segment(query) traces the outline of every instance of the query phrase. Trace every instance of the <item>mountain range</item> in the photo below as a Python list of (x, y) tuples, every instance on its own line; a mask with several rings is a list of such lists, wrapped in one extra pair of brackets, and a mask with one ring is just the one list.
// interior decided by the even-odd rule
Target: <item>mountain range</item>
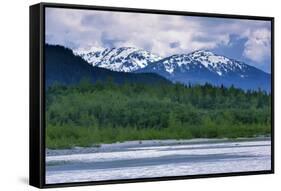
[(176, 54), (168, 57), (162, 58), (161, 57), (144, 50), (133, 47), (120, 47), (122, 48), (101, 49), (97, 50), (95, 49), (81, 51), (74, 50), (73, 52), (75, 56), (80, 56), (91, 65), (95, 67), (102, 68), (117, 72), (123, 72), (132, 74), (149, 73), (157, 74), (173, 82), (177, 82), (185, 84), (202, 84), (209, 83), (217, 86), (222, 85), (228, 87), (232, 85), (236, 87), (246, 90), (250, 89), (254, 90), (261, 89), (270, 92), (271, 87), (270, 84), (271, 75), (259, 69), (249, 65), (243, 62), (220, 55), (219, 55), (207, 50), (200, 50), (185, 54)]

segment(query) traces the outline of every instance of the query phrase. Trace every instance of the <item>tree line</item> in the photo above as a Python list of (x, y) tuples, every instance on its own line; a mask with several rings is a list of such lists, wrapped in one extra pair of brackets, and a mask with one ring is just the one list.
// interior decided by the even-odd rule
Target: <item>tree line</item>
[(117, 84), (110, 79), (103, 83), (101, 82), (91, 83), (88, 79), (83, 79), (78, 85), (66, 85), (55, 84), (48, 88), (46, 92), (46, 106), (47, 146), (51, 148), (69, 147), (77, 145), (84, 146), (88, 146), (105, 142), (111, 142), (128, 140), (151, 139), (178, 139), (191, 138), (250, 137), (270, 134), (271, 114), (271, 94), (264, 91), (258, 90), (257, 91), (251, 90), (246, 91), (232, 87), (226, 87), (222, 86), (218, 87), (207, 84), (203, 85), (163, 84), (155, 85), (131, 83)]

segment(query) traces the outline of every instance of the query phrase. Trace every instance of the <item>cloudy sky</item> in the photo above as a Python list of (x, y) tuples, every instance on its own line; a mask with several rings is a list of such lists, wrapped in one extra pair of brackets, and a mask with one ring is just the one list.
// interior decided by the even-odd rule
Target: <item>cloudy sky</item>
[(92, 47), (101, 48), (105, 48), (128, 46), (138, 47), (152, 52), (163, 57), (181, 53), (187, 53), (201, 49), (210, 50), (218, 54), (243, 61), (267, 72), (270, 72), (271, 60), (271, 26), (269, 21), (244, 20), (185, 16), (176, 16), (153, 14), (114, 12), (87, 10), (52, 8), (46, 8), (46, 42), (50, 44), (59, 44), (74, 49), (88, 49)]

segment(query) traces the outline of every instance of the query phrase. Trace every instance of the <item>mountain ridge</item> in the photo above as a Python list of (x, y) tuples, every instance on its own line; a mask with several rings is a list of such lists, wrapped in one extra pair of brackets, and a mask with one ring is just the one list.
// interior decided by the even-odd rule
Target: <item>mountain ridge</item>
[(80, 83), (80, 81), (86, 78), (87, 79), (94, 83), (98, 82), (105, 82), (111, 80), (117, 84), (126, 83), (136, 83), (151, 84), (172, 83), (165, 78), (154, 73), (143, 73), (139, 74), (135, 73), (117, 72), (109, 70), (104, 68), (94, 67), (81, 58), (80, 56), (74, 55), (72, 50), (59, 45), (50, 45), (46, 44), (45, 47), (45, 82), (46, 88), (56, 83), (67, 85), (75, 84)]
[(89, 63), (94, 66), (97, 66), (103, 68), (109, 69), (113, 71), (124, 72), (132, 72), (137, 70), (146, 66), (150, 63), (157, 61), (161, 59), (162, 58), (142, 49), (137, 48), (133, 47), (121, 47), (119, 48), (106, 48), (102, 50), (94, 51), (93, 52), (91, 48), (89, 51), (83, 51), (75, 50), (73, 51), (75, 55), (79, 55), (80, 56)]

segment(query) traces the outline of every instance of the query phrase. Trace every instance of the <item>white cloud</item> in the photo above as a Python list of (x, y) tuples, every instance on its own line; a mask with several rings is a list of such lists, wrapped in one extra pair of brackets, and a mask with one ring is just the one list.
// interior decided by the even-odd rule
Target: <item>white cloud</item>
[[(47, 8), (46, 15), (46, 28), (47, 42), (51, 44), (59, 44), (73, 48), (88, 48), (92, 46), (99, 47), (108, 47), (113, 46), (117, 47), (124, 46), (132, 46), (142, 48), (153, 52), (162, 56), (167, 56), (178, 53), (186, 53), (200, 49), (213, 49), (219, 46), (230, 46), (230, 35), (233, 34), (249, 39), (245, 47), (245, 56), (260, 61), (265, 54), (266, 47), (262, 47), (260, 38), (266, 38), (268, 37), (260, 35), (264, 32), (252, 32), (268, 24), (262, 21), (258, 21), (197, 17), (176, 16), (153, 14), (116, 12), (96, 11), (86, 10)], [(259, 50), (254, 48), (258, 43)], [(177, 46), (170, 46), (176, 42)], [(254, 34), (257, 39), (252, 39)]]
[(258, 29), (250, 33), (249, 34), (247, 42), (245, 43), (244, 56), (258, 63), (262, 64), (265, 58), (271, 55), (271, 33), (268, 29), (264, 28), (260, 29)]

